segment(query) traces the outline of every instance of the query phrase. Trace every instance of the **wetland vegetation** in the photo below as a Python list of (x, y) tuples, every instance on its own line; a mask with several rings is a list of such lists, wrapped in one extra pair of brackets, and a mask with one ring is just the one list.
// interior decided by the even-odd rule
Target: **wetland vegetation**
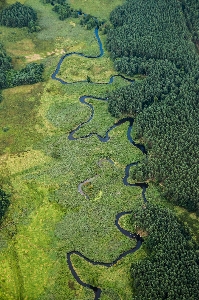
[[(92, 84), (88, 82), (65, 85), (50, 78), (62, 55), (69, 52), (79, 52), (89, 56), (99, 56), (99, 46), (92, 30), (88, 30), (79, 24), (79, 19), (71, 15), (62, 21), (52, 8), (66, 1), (53, 1), (53, 6), (41, 0), (20, 0), (21, 4), (31, 7), (37, 14), (37, 24), (41, 30), (32, 32), (29, 27), (15, 28), (0, 25), (0, 59), (4, 74), (26, 74), (27, 66), (36, 66), (37, 82), (18, 80), (18, 86), (1, 85), (2, 99), (0, 105), (0, 260), (0, 298), (6, 300), (24, 299), (45, 300), (93, 299), (93, 291), (79, 285), (68, 268), (66, 254), (75, 250), (94, 261), (110, 262), (115, 260), (119, 255), (135, 246), (136, 241), (129, 239), (115, 227), (115, 217), (119, 212), (132, 210), (134, 214), (122, 216), (119, 224), (128, 231), (140, 234), (145, 239), (142, 247), (134, 253), (128, 255), (109, 268), (92, 264), (75, 254), (71, 256), (72, 263), (80, 279), (90, 285), (102, 288), (101, 300), (127, 299), (197, 299), (198, 283), (198, 247), (199, 237), (198, 200), (197, 166), (198, 160), (197, 141), (198, 91), (197, 16), (194, 12), (198, 1), (181, 0), (177, 4), (173, 1), (151, 1), (147, 1), (74, 0), (67, 1), (71, 8), (105, 20), (110, 26), (107, 37), (98, 31), (105, 51), (103, 57), (94, 60), (76, 56), (71, 56), (64, 60), (58, 75), (65, 81), (71, 82), (90, 79), (94, 82), (108, 82), (110, 77), (118, 72), (127, 77), (136, 78), (135, 84), (131, 84), (121, 77), (116, 77), (111, 84)], [(96, 135), (86, 139), (80, 138), (93, 132), (104, 137), (107, 130), (123, 116), (135, 117), (133, 136), (147, 147), (148, 153), (147, 158), (127, 140), (128, 122), (110, 130), (108, 143), (101, 143)], [(141, 162), (130, 168), (129, 183), (148, 181), (149, 186), (146, 191), (146, 197), (149, 203), (143, 204), (142, 192), (139, 186), (125, 186), (122, 181), (126, 165), (137, 161)], [(83, 124), (75, 134), (76, 141), (69, 140), (67, 135), (79, 125), (87, 121), (91, 114), (91, 109), (78, 101), (81, 95), (93, 95), (86, 101), (94, 107), (94, 116), (90, 122)], [(78, 192), (78, 185), (90, 177), (94, 179), (81, 186), (88, 199)], [(17, 1), (11, 0), (1, 2), (0, 9), (5, 9)], [(109, 98), (109, 102), (96, 100), (94, 97)], [(170, 26), (163, 27), (165, 18), (169, 21)], [(165, 34), (159, 37), (160, 27)], [(133, 31), (132, 37), (127, 30)], [(143, 20), (139, 17), (144, 13)]]

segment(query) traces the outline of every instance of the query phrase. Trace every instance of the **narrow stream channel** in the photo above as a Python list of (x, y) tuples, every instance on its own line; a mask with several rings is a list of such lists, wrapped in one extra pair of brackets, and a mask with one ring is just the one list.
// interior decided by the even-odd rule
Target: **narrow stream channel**
[[(127, 255), (136, 251), (141, 247), (143, 241), (142, 237), (138, 234), (129, 232), (120, 226), (119, 221), (122, 216), (126, 215), (131, 214), (131, 211), (117, 213), (115, 217), (115, 224), (119, 231), (127, 237), (136, 240), (137, 242), (136, 246), (122, 253), (113, 261), (109, 263), (95, 261), (91, 260), (78, 251), (72, 251), (66, 254), (67, 263), (72, 274), (78, 283), (84, 287), (91, 289), (94, 293), (94, 300), (100, 299), (102, 291), (99, 287), (95, 287), (89, 284), (82, 281), (75, 270), (72, 264), (71, 257), (73, 254), (77, 255), (93, 265), (98, 265), (108, 267), (108, 268), (112, 266)], [(95, 100), (104, 101), (109, 101), (105, 98), (101, 98), (90, 95), (84, 95), (79, 98), (80, 103), (87, 105), (91, 110), (91, 114), (88, 120), (80, 124), (73, 130), (69, 133), (68, 138), (70, 140), (76, 140), (90, 137), (96, 135), (100, 142), (106, 142), (110, 139), (109, 134), (110, 131), (126, 122), (130, 122), (127, 131), (127, 138), (131, 144), (141, 150), (143, 154), (147, 154), (146, 150), (144, 146), (136, 143), (132, 140), (131, 133), (134, 119), (130, 117), (124, 118), (120, 120), (116, 123), (111, 126), (106, 132), (105, 136), (103, 137), (96, 133), (92, 133), (92, 132), (87, 135), (77, 138), (74, 137), (74, 134), (85, 124), (91, 121), (93, 117), (94, 113), (94, 109), (92, 105), (85, 100), (91, 98)], [(96, 56), (88, 56), (82, 53), (77, 52), (73, 52), (65, 54), (61, 57), (58, 63), (56, 68), (51, 77), (53, 79), (58, 81), (62, 84), (72, 84), (80, 82), (87, 82), (87, 80), (78, 81), (76, 82), (67, 82), (58, 77), (57, 76), (62, 64), (64, 59), (72, 55), (77, 55), (82, 56), (89, 59), (96, 59), (100, 57), (104, 54), (103, 46), (98, 33), (98, 28), (95, 28), (94, 32), (99, 46), (100, 53)], [(149, 186), (145, 183), (138, 183), (132, 184), (128, 183), (129, 174), (131, 166), (136, 166), (139, 162), (133, 162), (126, 166), (124, 172), (123, 182), (125, 186), (139, 186), (142, 190), (142, 194), (143, 200), (146, 204), (147, 200), (145, 195), (146, 189)], [(115, 76), (119, 76), (124, 79), (132, 83), (135, 81), (125, 77), (122, 75), (118, 74), (111, 77), (108, 83), (98, 83), (90, 82), (93, 84), (109, 84), (113, 82)], [(80, 183), (78, 190), (80, 193), (80, 188), (83, 183)], [(88, 197), (86, 196), (82, 191), (82, 196)], [(88, 181), (92, 179), (86, 179), (85, 181), (90, 182)]]

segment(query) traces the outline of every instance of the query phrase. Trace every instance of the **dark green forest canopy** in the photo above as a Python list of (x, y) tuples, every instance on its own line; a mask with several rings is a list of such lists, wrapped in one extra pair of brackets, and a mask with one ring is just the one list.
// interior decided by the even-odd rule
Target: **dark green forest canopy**
[[(144, 79), (129, 86), (118, 89), (108, 95), (109, 101), (109, 111), (115, 116), (126, 114), (136, 116), (135, 129), (136, 135), (146, 147), (148, 151), (148, 158), (138, 165), (133, 176), (137, 180), (150, 180), (161, 185), (161, 189), (168, 200), (175, 204), (183, 206), (199, 213), (199, 179), (198, 174), (199, 154), (199, 132), (198, 124), (199, 106), (198, 102), (199, 88), (199, 60), (195, 45), (192, 40), (194, 32), (199, 30), (198, 25), (199, 13), (192, 14), (199, 1), (193, 1), (192, 6), (187, 7), (190, 1), (158, 0), (132, 0), (112, 11), (110, 19), (114, 28), (109, 31), (107, 38), (107, 46), (115, 62), (115, 66), (118, 71), (129, 75), (142, 74)], [(188, 20), (193, 26), (188, 29), (187, 24)]]
[(110, 20), (114, 27), (110, 32), (107, 38), (107, 46), (114, 58), (123, 57), (134, 57), (132, 56), (160, 59), (167, 59), (175, 63), (177, 67), (185, 67), (187, 71), (190, 67), (190, 58), (193, 66), (196, 59), (195, 50), (191, 40), (191, 35), (186, 25), (180, 2), (176, 1), (156, 0), (158, 1), (150, 0), (140, 0), (138, 1), (127, 1), (124, 5), (119, 7), (111, 13)]
[(198, 300), (199, 280), (199, 254), (198, 247), (192, 238), (187, 227), (184, 226), (175, 216), (170, 210), (150, 204), (147, 204), (146, 208), (141, 207), (134, 209), (131, 221), (134, 227), (137, 228), (137, 231), (142, 230), (146, 232), (148, 236), (146, 237), (143, 246), (148, 254), (147, 258), (132, 264), (131, 272), (133, 283), (133, 300), (154, 299), (183, 300), (187, 299)]
[(186, 20), (186, 24), (191, 33), (192, 33), (193, 41), (198, 41), (199, 37), (199, 1), (197, 0), (180, 0), (182, 4), (182, 9)]
[(0, 222), (3, 217), (5, 213), (8, 208), (10, 203), (9, 201), (9, 197), (0, 187)]
[(9, 82), (10, 86), (17, 86), (25, 84), (32, 84), (43, 81), (42, 75), (43, 75), (44, 68), (43, 64), (31, 63), (30, 63), (26, 65), (26, 67), (18, 71), (14, 71), (9, 74), (10, 78), (8, 77)]
[(58, 0), (57, 4), (54, 5), (53, 9), (57, 14), (58, 12), (59, 18), (60, 20), (64, 20), (70, 17), (74, 17), (77, 18), (78, 16), (78, 11), (71, 8), (69, 4), (67, 3), (65, 2), (67, 1), (62, 1), (62, 3), (58, 3), (60, 2)]
[(3, 9), (0, 13), (0, 24), (5, 26), (12, 27), (24, 27), (29, 26), (30, 21), (31, 22), (35, 22), (37, 19), (37, 15), (36, 11), (33, 10), (33, 8), (24, 5), (18, 2), (15, 3)]
[(134, 176), (135, 180), (152, 180), (163, 185), (161, 189), (164, 196), (174, 204), (184, 206), (190, 210), (194, 210), (199, 214), (199, 206), (198, 202), (199, 198), (199, 177), (198, 179), (199, 151), (199, 124), (198, 120), (199, 112), (199, 103), (193, 92), (193, 96), (190, 92), (186, 99), (184, 96), (183, 102), (180, 100), (169, 99), (156, 105), (154, 104), (149, 108), (139, 114), (135, 125), (136, 137), (142, 139), (143, 143), (147, 146), (149, 153), (148, 159), (137, 166)]
[(62, 20), (64, 20), (70, 17), (74, 17), (77, 18), (78, 16), (78, 11), (72, 8), (71, 8), (69, 3), (67, 3), (67, 0), (43, 0), (41, 1), (45, 4), (51, 4), (53, 7), (53, 11), (54, 11), (59, 15), (59, 19)]
[(10, 57), (7, 55), (5, 50), (2, 44), (0, 44), (0, 89), (1, 89), (7, 86), (6, 72), (11, 69), (12, 69), (11, 57)]
[[(129, 1), (124, 5), (112, 12), (110, 19), (114, 27), (109, 33), (107, 37), (107, 47), (115, 61), (115, 66), (118, 71), (129, 75), (140, 74), (147, 75), (146, 81), (140, 83), (136, 83), (127, 90), (137, 94), (129, 102), (128, 92), (124, 93), (126, 89), (121, 89), (122, 98), (117, 101), (117, 97), (113, 97), (114, 104), (112, 106), (112, 98), (110, 95), (110, 110), (115, 116), (125, 111), (129, 112), (137, 110), (136, 108), (143, 108), (153, 103), (156, 98), (163, 100), (168, 93), (173, 92), (174, 94), (178, 93), (178, 89), (181, 84), (181, 77), (185, 78), (183, 83), (186, 84), (186, 78), (189, 82), (191, 76), (195, 83), (199, 77), (199, 73), (198, 68), (199, 64), (197, 55), (195, 50), (195, 46), (192, 42), (192, 37), (186, 25), (186, 21), (182, 11), (182, 7), (180, 2), (174, 0), (170, 1), (138, 0), (140, 1)], [(176, 75), (178, 80), (176, 84), (173, 81)], [(166, 61), (162, 67), (162, 60)], [(162, 90), (163, 80), (165, 85)]]
[(0, 44), (0, 91), (1, 89), (26, 84), (31, 84), (39, 82), (43, 80), (42, 76), (44, 68), (43, 64), (32, 63), (28, 63), (26, 67), (22, 69), (17, 71), (13, 69), (12, 60), (10, 56), (8, 56), (2, 44)]

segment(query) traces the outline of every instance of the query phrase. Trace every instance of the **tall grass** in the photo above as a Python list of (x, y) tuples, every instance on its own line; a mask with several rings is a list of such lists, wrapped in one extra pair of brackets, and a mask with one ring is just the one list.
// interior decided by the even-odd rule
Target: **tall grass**
[[(50, 5), (43, 5), (41, 1), (21, 1), (37, 10), (42, 30), (38, 33), (28, 33), (27, 29), (0, 28), (0, 39), (4, 42), (6, 49), (13, 59), (16, 68), (20, 68), (27, 63), (30, 58), (41, 61), (45, 64), (44, 82), (29, 86), (23, 86), (3, 91), (4, 100), (0, 105), (0, 118), (1, 122), (0, 135), (0, 185), (11, 194), (11, 204), (1, 226), (0, 245), (0, 286), (0, 299), (10, 300), (21, 299), (49, 300), (92, 299), (93, 295), (90, 291), (79, 286), (71, 274), (66, 262), (66, 252), (76, 249), (93, 260), (109, 261), (133, 246), (133, 242), (121, 234), (114, 224), (116, 214), (121, 211), (130, 210), (133, 205), (142, 205), (141, 190), (137, 187), (125, 187), (122, 182), (125, 165), (141, 159), (142, 153), (127, 141), (126, 133), (128, 126), (127, 122), (110, 132), (110, 141), (102, 144), (96, 136), (75, 141), (68, 141), (69, 132), (88, 119), (91, 113), (89, 108), (79, 103), (79, 96), (86, 95), (106, 97), (107, 92), (128, 83), (120, 78), (116, 78), (113, 84), (107, 85), (82, 84), (64, 85), (49, 78), (63, 52), (77, 51), (96, 56), (99, 50), (93, 32), (84, 29), (73, 19), (60, 21)], [(90, 283), (94, 281), (102, 285), (105, 297), (112, 299), (119, 297), (129, 298), (131, 292), (128, 271), (131, 259), (139, 259), (139, 254), (128, 257), (109, 270), (92, 267), (74, 257), (74, 264), (83, 278)], [(76, 133), (76, 138), (94, 131), (103, 136), (107, 130), (116, 120), (107, 112), (107, 103), (89, 99), (95, 110), (94, 118), (90, 123), (86, 124)], [(106, 52), (102, 62), (96, 60), (96, 65), (90, 60), (84, 62), (95, 77), (99, 67), (97, 80), (104, 82), (104, 75), (114, 73)], [(98, 9), (99, 1), (88, 2), (92, 15), (95, 11), (105, 18), (111, 8), (123, 1), (107, 2)], [(84, 192), (90, 196), (88, 200), (77, 192), (78, 183), (97, 175), (93, 183), (83, 187)], [(85, 1), (71, 1), (71, 5), (80, 5), (86, 13)], [(101, 167), (97, 163), (104, 158), (111, 158), (115, 164), (104, 161)], [(84, 68), (78, 71), (79, 78), (85, 79)], [(61, 70), (64, 75), (67, 68), (67, 60)], [(128, 221), (122, 225), (131, 231)]]

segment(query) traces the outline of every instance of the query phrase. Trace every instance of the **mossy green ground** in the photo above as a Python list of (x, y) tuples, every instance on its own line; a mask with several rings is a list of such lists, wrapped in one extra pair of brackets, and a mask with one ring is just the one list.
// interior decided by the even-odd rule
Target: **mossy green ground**
[[(93, 293), (77, 284), (69, 270), (66, 261), (66, 253), (74, 249), (79, 250), (91, 259), (106, 261), (113, 260), (122, 252), (134, 246), (135, 243), (124, 237), (114, 225), (115, 216), (118, 212), (131, 209), (132, 202), (142, 202), (140, 188), (125, 188), (122, 183), (125, 165), (140, 158), (141, 154), (138, 150), (130, 145), (126, 138), (127, 123), (110, 132), (110, 142), (103, 144), (95, 137), (74, 141), (67, 140), (68, 133), (80, 123), (87, 120), (90, 115), (90, 109), (79, 103), (79, 96), (87, 94), (97, 96), (105, 96), (107, 92), (128, 83), (117, 77), (112, 85), (75, 84), (67, 87), (49, 78), (63, 52), (80, 51), (94, 56), (100, 52), (93, 31), (88, 31), (79, 26), (77, 19), (70, 19), (63, 22), (58, 20), (50, 5), (44, 5), (39, 1), (20, 1), (31, 5), (37, 10), (42, 30), (38, 33), (29, 34), (26, 28), (21, 29), (1, 27), (0, 39), (4, 44), (7, 51), (12, 57), (15, 69), (20, 68), (30, 61), (43, 62), (45, 66), (44, 82), (31, 86), (23, 86), (3, 91), (3, 101), (0, 105), (1, 128), (0, 137), (1, 184), (5, 191), (11, 194), (11, 204), (1, 227), (1, 248), (0, 257), (1, 265), (0, 276), (1, 280), (0, 299), (18, 299), (93, 299)], [(114, 299), (116, 293), (130, 295), (131, 291), (129, 276), (126, 272), (130, 267), (130, 257), (121, 264), (114, 266), (109, 270), (101, 270), (88, 272), (89, 266), (80, 265), (77, 261), (76, 267), (88, 282), (98, 282), (106, 292), (103, 297)], [(93, 121), (82, 127), (75, 136), (79, 136), (93, 131), (103, 135), (116, 120), (109, 115), (106, 103), (89, 99), (95, 109)], [(102, 60), (84, 61), (99, 81), (108, 81), (110, 75), (115, 72), (106, 52)], [(77, 191), (78, 183), (97, 174), (98, 175), (90, 187), (83, 187), (89, 196), (89, 201)], [(99, 159), (108, 157), (115, 161), (114, 166), (104, 160), (101, 168), (98, 164)], [(126, 292), (124, 293), (123, 284), (118, 282), (120, 274), (125, 274), (123, 281)], [(85, 68), (81, 68), (78, 74), (80, 79), (84, 79)], [(106, 278), (112, 278), (113, 283), (107, 283)], [(63, 73), (66, 65), (62, 65)], [(113, 291), (118, 283), (118, 289)]]
[[(87, 58), (78, 56), (79, 55), (75, 55), (70, 57), (69, 57), (64, 61), (58, 74), (58, 77), (62, 79), (67, 82), (71, 82), (83, 80), (87, 80), (87, 76), (89, 76), (90, 80), (93, 82), (98, 82), (96, 83), (102, 82), (104, 83), (109, 82), (110, 77), (115, 74), (113, 72), (112, 74), (113, 68), (113, 64), (109, 57), (102, 56), (101, 58), (93, 59), (92, 60)], [(102, 74), (104, 75), (102, 80)]]
[[(45, 66), (44, 82), (29, 86), (23, 86), (3, 91), (4, 100), (0, 105), (0, 183), (3, 189), (11, 195), (11, 205), (1, 225), (0, 240), (0, 299), (6, 300), (27, 299), (48, 300), (93, 299), (93, 292), (80, 286), (74, 279), (66, 263), (66, 252), (76, 249), (91, 259), (108, 262), (114, 260), (120, 253), (133, 247), (135, 243), (121, 234), (114, 224), (115, 217), (118, 212), (131, 210), (134, 205), (143, 205), (140, 187), (125, 187), (122, 182), (125, 166), (131, 162), (140, 160), (142, 156), (141, 152), (127, 141), (126, 133), (128, 124), (124, 124), (111, 131), (109, 143), (102, 143), (94, 136), (88, 139), (80, 139), (76, 141), (68, 141), (68, 132), (90, 117), (90, 108), (78, 102), (81, 95), (105, 96), (108, 91), (129, 83), (117, 77), (112, 85), (96, 85), (85, 83), (64, 86), (50, 78), (50, 77), (63, 52), (77, 51), (96, 56), (100, 52), (93, 32), (80, 27), (77, 19), (69, 19), (65, 21), (59, 21), (51, 5), (44, 5), (38, 0), (19, 1), (30, 5), (37, 10), (42, 30), (38, 33), (29, 34), (26, 28), (21, 29), (0, 27), (0, 39), (8, 52), (12, 57), (15, 68), (20, 68), (30, 61), (44, 62)], [(72, 261), (74, 266), (83, 281), (100, 286), (103, 291), (101, 299), (131, 299), (131, 281), (129, 272), (132, 260), (138, 260), (146, 255), (143, 248), (134, 254), (128, 256), (109, 269), (104, 267), (93, 266), (73, 254)], [(82, 60), (86, 67), (78, 69), (78, 74), (71, 74), (72, 62), (77, 68), (79, 64), (71, 58), (65, 61), (61, 69), (62, 74), (69, 76), (72, 81), (76, 75), (82, 80), (88, 75), (101, 82), (107, 81), (109, 74), (116, 74), (107, 52), (100, 60)], [(107, 103), (89, 98), (95, 110), (94, 118), (89, 124), (85, 124), (74, 136), (78, 137), (93, 132), (104, 135), (107, 129), (116, 121), (107, 111)], [(123, 1), (107, 1), (70, 1), (70, 3), (88, 13), (96, 12), (106, 18), (112, 9)], [(83, 190), (89, 196), (88, 200), (77, 191), (78, 184), (97, 175), (91, 184), (83, 186)], [(153, 185), (147, 191), (147, 197), (160, 202), (158, 191)], [(198, 219), (190, 215), (187, 219), (197, 235)], [(122, 217), (121, 226), (133, 231), (129, 224), (128, 217)], [(98, 162), (106, 157), (114, 161), (114, 165), (104, 160), (100, 167)], [(89, 74), (85, 73), (85, 68), (89, 68)], [(102, 36), (103, 43), (106, 36)], [(187, 212), (180, 211), (181, 215)], [(9, 0), (8, 3), (16, 2)], [(68, 72), (67, 63), (70, 67)]]
[(116, 6), (121, 5), (126, 1), (122, 0), (94, 0), (96, 1), (88, 0), (83, 0), (85, 1), (79, 0), (69, 0), (69, 2), (73, 8), (77, 9), (81, 8), (84, 13), (94, 15), (92, 16), (98, 17), (102, 19), (109, 19), (109, 16), (111, 12)]

